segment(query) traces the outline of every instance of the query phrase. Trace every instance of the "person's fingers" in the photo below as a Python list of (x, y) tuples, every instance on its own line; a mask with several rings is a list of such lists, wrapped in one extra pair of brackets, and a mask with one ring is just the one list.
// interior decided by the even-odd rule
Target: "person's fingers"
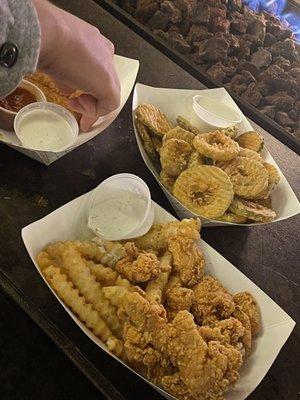
[(52, 76), (52, 78), (55, 84), (60, 91), (63, 95), (68, 96), (75, 92), (75, 89), (74, 89), (67, 85), (63, 82), (60, 80), (59, 80)]

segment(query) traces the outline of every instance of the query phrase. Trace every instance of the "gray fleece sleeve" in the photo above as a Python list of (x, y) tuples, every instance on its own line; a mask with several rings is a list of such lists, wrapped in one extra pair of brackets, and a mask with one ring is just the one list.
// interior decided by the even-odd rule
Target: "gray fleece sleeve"
[(18, 47), (18, 55), (15, 64), (10, 67), (0, 66), (0, 97), (3, 97), (12, 92), (17, 87), (23, 76), (34, 72), (37, 65), (40, 47), (40, 28), (38, 19), (35, 8), (30, 0), (0, 0), (0, 56), (4, 45), (10, 43)]

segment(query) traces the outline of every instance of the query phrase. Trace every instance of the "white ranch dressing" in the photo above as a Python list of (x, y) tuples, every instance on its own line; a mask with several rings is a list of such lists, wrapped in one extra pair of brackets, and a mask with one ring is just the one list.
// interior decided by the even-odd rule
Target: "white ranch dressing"
[(32, 111), (21, 118), (18, 126), (19, 136), (23, 144), (24, 145), (33, 149), (58, 151), (68, 146), (72, 142), (73, 136), (72, 126), (60, 115), (50, 110), (37, 109)]
[(90, 207), (88, 221), (88, 227), (94, 231), (99, 236), (105, 239), (114, 240), (118, 240), (130, 233), (140, 226), (145, 214), (147, 203), (146, 199), (142, 196), (136, 193), (113, 188), (109, 188), (109, 196), (105, 196)]

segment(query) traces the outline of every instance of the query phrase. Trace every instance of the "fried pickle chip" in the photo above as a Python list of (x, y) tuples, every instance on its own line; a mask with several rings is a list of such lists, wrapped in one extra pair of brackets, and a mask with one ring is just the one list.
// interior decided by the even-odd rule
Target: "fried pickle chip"
[(176, 119), (177, 122), (180, 127), (187, 131), (189, 131), (193, 133), (194, 135), (201, 134), (200, 130), (191, 124), (190, 121), (189, 121), (183, 117), (179, 115)]
[(265, 207), (260, 204), (244, 199), (235, 198), (231, 204), (229, 208), (230, 211), (237, 215), (243, 216), (255, 221), (260, 222), (269, 222), (273, 221), (276, 217), (275, 211)]
[(223, 215), (217, 218), (218, 221), (240, 224), (244, 223), (247, 221), (247, 217), (243, 216), (237, 215), (229, 211), (226, 211)]
[(189, 159), (188, 162), (187, 168), (191, 168), (192, 167), (201, 165), (205, 164), (205, 157), (204, 157), (197, 152), (198, 151), (193, 151), (191, 154)]
[(236, 141), (241, 147), (249, 149), (257, 152), (261, 151), (263, 147), (264, 141), (263, 137), (258, 133), (254, 131), (250, 131), (244, 133), (240, 135), (235, 139)]
[(268, 184), (267, 188), (254, 197), (256, 198), (254, 199), (267, 199), (271, 194), (276, 184), (279, 182), (280, 178), (278, 171), (275, 166), (266, 162), (263, 163), (263, 164), (268, 173)]
[(243, 157), (247, 158), (252, 159), (259, 162), (263, 164), (264, 162), (263, 158), (262, 158), (258, 152), (248, 149), (244, 148), (240, 148), (239, 154), (238, 155), (239, 157)]
[(216, 218), (224, 214), (233, 200), (233, 188), (229, 177), (221, 169), (214, 166), (201, 165), (190, 168), (180, 174), (175, 183), (173, 189), (174, 196), (193, 212), (198, 215), (208, 218)]
[(238, 127), (236, 126), (231, 126), (229, 127), (221, 130), (221, 133), (225, 133), (224, 134), (232, 139), (233, 139), (237, 136), (238, 132)]
[(234, 193), (239, 196), (246, 198), (252, 198), (267, 188), (268, 184), (268, 174), (264, 166), (260, 163), (254, 160), (243, 157), (238, 157), (229, 163), (230, 164), (223, 170), (229, 177), (233, 185)]
[(239, 151), (239, 145), (235, 141), (219, 131), (215, 131), (198, 135), (194, 138), (193, 144), (196, 149), (200, 154), (204, 156), (212, 159), (215, 161), (226, 161), (234, 159), (238, 155)]
[(157, 154), (150, 136), (149, 130), (145, 124), (141, 123), (137, 118), (135, 122), (141, 139), (142, 139), (145, 150), (148, 155), (152, 160), (156, 160), (158, 159)]
[(178, 139), (170, 139), (165, 142), (161, 148), (160, 153), (160, 159), (162, 168), (166, 174), (170, 176), (177, 177), (180, 173), (186, 169), (192, 148), (186, 141)]
[(154, 137), (151, 137), (152, 145), (155, 150), (158, 156), (160, 154), (160, 150), (162, 146), (162, 142), (161, 139), (156, 136), (152, 136)]
[(176, 127), (172, 129), (165, 134), (163, 138), (163, 143), (172, 138), (183, 140), (190, 144), (191, 145), (193, 144), (193, 140), (195, 137), (195, 136), (192, 132), (185, 130), (179, 126), (176, 126)]
[(156, 135), (162, 136), (170, 130), (172, 129), (172, 126), (168, 119), (168, 117), (158, 109), (155, 105), (149, 104), (140, 104), (136, 109), (135, 114), (138, 119), (145, 125), (151, 129)]
[(272, 209), (272, 203), (271, 196), (268, 197), (264, 199), (265, 198), (257, 199), (252, 199), (252, 201), (263, 206), (267, 208)]
[(176, 179), (176, 178), (167, 174), (166, 173), (164, 170), (162, 170), (159, 177), (160, 181), (170, 193), (172, 193), (174, 184)]

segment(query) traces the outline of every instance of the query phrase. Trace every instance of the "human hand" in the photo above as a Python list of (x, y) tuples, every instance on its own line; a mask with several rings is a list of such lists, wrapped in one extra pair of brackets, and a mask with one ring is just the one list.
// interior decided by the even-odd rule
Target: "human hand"
[(70, 100), (71, 107), (82, 115), (80, 126), (83, 131), (88, 131), (98, 118), (107, 114), (118, 108), (120, 103), (120, 83), (113, 64), (114, 47), (112, 43), (101, 34), (98, 29), (82, 20), (52, 5), (46, 0), (33, 0), (41, 26), (41, 45), (38, 68), (49, 74), (56, 82), (64, 94), (71, 94), (75, 89), (79, 89), (84, 94)]

